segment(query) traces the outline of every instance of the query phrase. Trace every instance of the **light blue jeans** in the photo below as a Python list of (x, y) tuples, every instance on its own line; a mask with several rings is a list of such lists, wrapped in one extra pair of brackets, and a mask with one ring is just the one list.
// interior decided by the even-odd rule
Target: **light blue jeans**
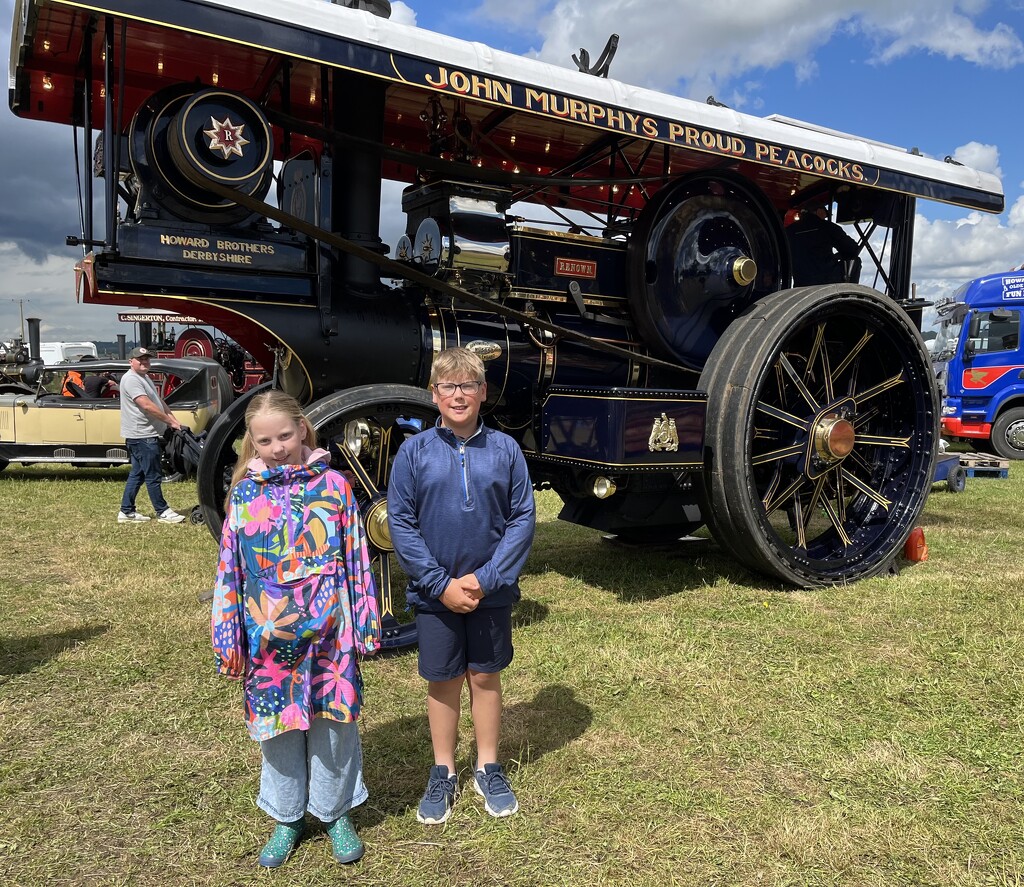
[(301, 819), (307, 811), (322, 821), (330, 823), (365, 801), (369, 796), (362, 777), (362, 752), (357, 722), (343, 723), (325, 718), (315, 718), (309, 731), (291, 730), (261, 742), (262, 766), (260, 791), (257, 801), (258, 806), (279, 822), (291, 822)]

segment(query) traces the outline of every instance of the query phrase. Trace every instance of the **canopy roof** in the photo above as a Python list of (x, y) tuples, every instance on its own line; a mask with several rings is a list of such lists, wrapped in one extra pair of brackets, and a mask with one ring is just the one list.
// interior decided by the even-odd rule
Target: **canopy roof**
[[(192, 82), (238, 91), (263, 104), (275, 125), (278, 157), (320, 144), (315, 135), (290, 125), (287, 143), (281, 119), (298, 118), (314, 126), (344, 129), (345, 96), (333, 102), (333, 118), (322, 109), (323, 90), (332, 88), (324, 70), (348, 71), (386, 84), (383, 176), (412, 183), (417, 177), (416, 156), (432, 156), (516, 182), (517, 198), (576, 208), (600, 207), (625, 215), (645, 202), (667, 178), (689, 170), (736, 166), (782, 208), (802, 194), (851, 186), (882, 189), (998, 213), (1005, 206), (998, 178), (957, 164), (934, 160), (895, 147), (779, 117), (760, 118), (505, 53), (318, 0), (249, 0), (243, 8), (231, 0), (18, 0), (12, 34), (10, 106), (18, 116), (81, 125), (83, 115), (75, 92), (91, 62), (94, 129), (104, 126), (103, 34), (110, 20), (115, 48), (109, 80), (115, 93), (123, 76), (123, 95), (111, 98), (123, 131), (137, 108), (155, 91), (170, 84)], [(565, 176), (599, 181), (565, 186)], [(553, 176), (562, 184), (542, 183)]]

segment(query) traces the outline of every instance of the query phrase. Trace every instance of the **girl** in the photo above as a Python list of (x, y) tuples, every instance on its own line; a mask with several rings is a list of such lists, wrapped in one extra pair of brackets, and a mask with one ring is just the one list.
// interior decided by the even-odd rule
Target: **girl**
[(326, 823), (335, 859), (343, 864), (358, 861), (365, 851), (347, 812), (368, 798), (362, 777), (362, 755), (357, 723), (363, 691), (357, 654), (371, 654), (379, 648), (379, 617), (362, 525), (352, 491), (344, 477), (328, 467), (330, 454), (316, 447), (315, 431), (293, 398), (273, 389), (254, 397), (245, 414), (246, 431), (228, 495), (212, 615), (213, 645), (219, 674), (244, 680), (245, 711), (250, 736), (261, 743), (262, 769), (258, 805), (278, 822), (259, 858), (259, 865), (274, 869), (285, 862), (302, 835), (306, 810)]

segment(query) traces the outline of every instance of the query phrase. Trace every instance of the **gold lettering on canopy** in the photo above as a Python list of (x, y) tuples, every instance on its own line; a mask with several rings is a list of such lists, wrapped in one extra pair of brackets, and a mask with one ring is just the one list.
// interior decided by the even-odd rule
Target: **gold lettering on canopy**
[(851, 161), (758, 140), (752, 141), (718, 130), (640, 114), (620, 108), (584, 100), (556, 92), (442, 66), (421, 75), (421, 82), (430, 88), (476, 98), (553, 117), (687, 147), (693, 150), (731, 157), (737, 157), (792, 170), (852, 182), (878, 181), (878, 171)]

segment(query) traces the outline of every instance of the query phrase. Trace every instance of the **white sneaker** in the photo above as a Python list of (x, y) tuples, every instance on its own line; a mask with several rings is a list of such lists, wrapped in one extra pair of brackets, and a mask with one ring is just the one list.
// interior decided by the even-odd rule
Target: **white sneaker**
[(157, 517), (160, 522), (175, 524), (185, 521), (185, 516), (181, 515), (170, 508), (168, 508)]
[(136, 511), (127, 514), (119, 510), (117, 518), (118, 523), (128, 523), (147, 522), (151, 520), (151, 518)]

